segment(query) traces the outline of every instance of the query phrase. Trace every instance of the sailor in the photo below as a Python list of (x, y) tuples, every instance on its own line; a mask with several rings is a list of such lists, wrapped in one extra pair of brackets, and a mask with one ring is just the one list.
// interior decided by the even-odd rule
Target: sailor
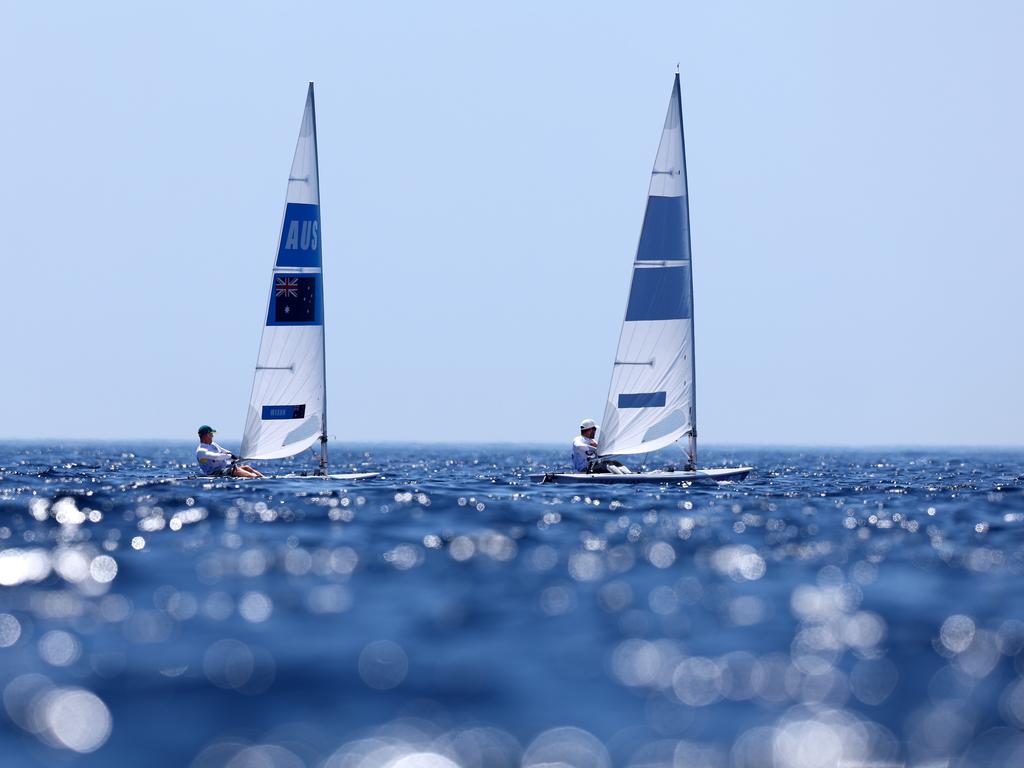
[(197, 460), (203, 473), (209, 476), (230, 476), (248, 478), (261, 478), (265, 476), (253, 467), (238, 463), (238, 457), (217, 444), (213, 442), (214, 429), (208, 425), (201, 425), (198, 430), (200, 443), (196, 450)]
[(575, 472), (582, 472), (590, 474), (604, 473), (625, 474), (631, 472), (618, 461), (598, 458), (598, 444), (596, 440), (596, 434), (599, 428), (595, 421), (589, 418), (583, 420), (580, 424), (580, 435), (574, 439), (572, 446), (572, 464)]

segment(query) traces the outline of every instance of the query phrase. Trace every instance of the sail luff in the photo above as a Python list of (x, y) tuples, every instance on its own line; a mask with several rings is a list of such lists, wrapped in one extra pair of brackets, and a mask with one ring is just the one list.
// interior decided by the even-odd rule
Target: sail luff
[(697, 463), (696, 383), (695, 344), (695, 317), (692, 260), (692, 238), (691, 233), (688, 182), (685, 145), (685, 132), (681, 100), (681, 86), (680, 75), (678, 70), (675, 76), (675, 91), (680, 123), (680, 131), (682, 170), (683, 183), (686, 190), (684, 202), (687, 226), (686, 225), (687, 252), (690, 256), (689, 284), (690, 314), (690, 357), (691, 369), (689, 431), (687, 468), (696, 469)]
[[(321, 450), (319, 469), (320, 474), (326, 474), (328, 466), (327, 405), (326, 364), (325, 314), (326, 302), (324, 302), (321, 319), (321, 354), (323, 374), (323, 399), (321, 423), (322, 427), (320, 438)], [(317, 200), (320, 200), (317, 130), (314, 89), (314, 83), (310, 80), (308, 93), (309, 103), (312, 114), (313, 144), (314, 158), (316, 173), (316, 186)], [(322, 261), (321, 263), (321, 291), (324, 292)], [(322, 223), (321, 221), (320, 238), (322, 248)]]

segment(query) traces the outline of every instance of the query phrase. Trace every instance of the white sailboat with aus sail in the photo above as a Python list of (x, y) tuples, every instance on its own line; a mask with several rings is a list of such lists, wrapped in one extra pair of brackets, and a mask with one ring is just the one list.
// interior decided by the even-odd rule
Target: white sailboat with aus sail
[(633, 268), (631, 285), (598, 443), (600, 457), (646, 454), (666, 447), (683, 437), (688, 437), (685, 468), (620, 474), (571, 472), (530, 475), (539, 482), (585, 483), (674, 483), (701, 480), (737, 480), (745, 478), (752, 467), (697, 469), (693, 303), (690, 232), (680, 82), (677, 72), (651, 179), (647, 206)]
[(320, 443), (319, 467), (312, 473), (283, 475), (288, 478), (315, 477), (340, 480), (357, 480), (379, 476), (376, 472), (329, 474), (328, 454), (323, 275), (319, 183), (314, 87), (311, 81), (288, 183), (285, 208), (263, 325), (262, 335), (240, 452), (242, 461), (279, 459), (293, 456)]

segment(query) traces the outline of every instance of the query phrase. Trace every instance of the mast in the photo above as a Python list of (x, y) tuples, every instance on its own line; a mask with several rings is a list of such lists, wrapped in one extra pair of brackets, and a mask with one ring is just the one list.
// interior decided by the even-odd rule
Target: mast
[(691, 425), (688, 435), (687, 470), (695, 470), (697, 463), (696, 387), (695, 344), (695, 329), (693, 300), (694, 296), (693, 286), (692, 251), (692, 242), (690, 230), (689, 189), (686, 168), (685, 137), (681, 101), (681, 88), (680, 75), (677, 67), (675, 89), (677, 94), (680, 125), (680, 138), (682, 145), (682, 170), (684, 178), (684, 183), (687, 193), (685, 197), (686, 219), (687, 252), (690, 258), (689, 283), (690, 305), (691, 309), (690, 328), (691, 391), (689, 420)]
[[(327, 475), (328, 460), (327, 407), (326, 366), (325, 315), (326, 301), (324, 301), (322, 310), (324, 314), (321, 325), (321, 358), (323, 362), (323, 403), (321, 419), (321, 434), (319, 439), (321, 447), (318, 474)], [(319, 158), (317, 140), (314, 89), (314, 83), (310, 80), (309, 87), (309, 98), (312, 115), (314, 156), (316, 168), (317, 190), (317, 200), (320, 201), (319, 175)], [(323, 267), (321, 262), (321, 292), (325, 293), (323, 286)], [(322, 241), (322, 216), (321, 218), (321, 243)]]

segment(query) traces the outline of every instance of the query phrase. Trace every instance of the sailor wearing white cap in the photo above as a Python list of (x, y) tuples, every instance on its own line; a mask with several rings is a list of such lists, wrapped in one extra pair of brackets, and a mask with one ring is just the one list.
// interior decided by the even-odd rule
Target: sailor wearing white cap
[(617, 461), (598, 459), (598, 444), (595, 436), (599, 428), (595, 420), (587, 418), (580, 423), (580, 435), (573, 440), (571, 457), (574, 471), (589, 473), (609, 473), (622, 474), (630, 471)]

